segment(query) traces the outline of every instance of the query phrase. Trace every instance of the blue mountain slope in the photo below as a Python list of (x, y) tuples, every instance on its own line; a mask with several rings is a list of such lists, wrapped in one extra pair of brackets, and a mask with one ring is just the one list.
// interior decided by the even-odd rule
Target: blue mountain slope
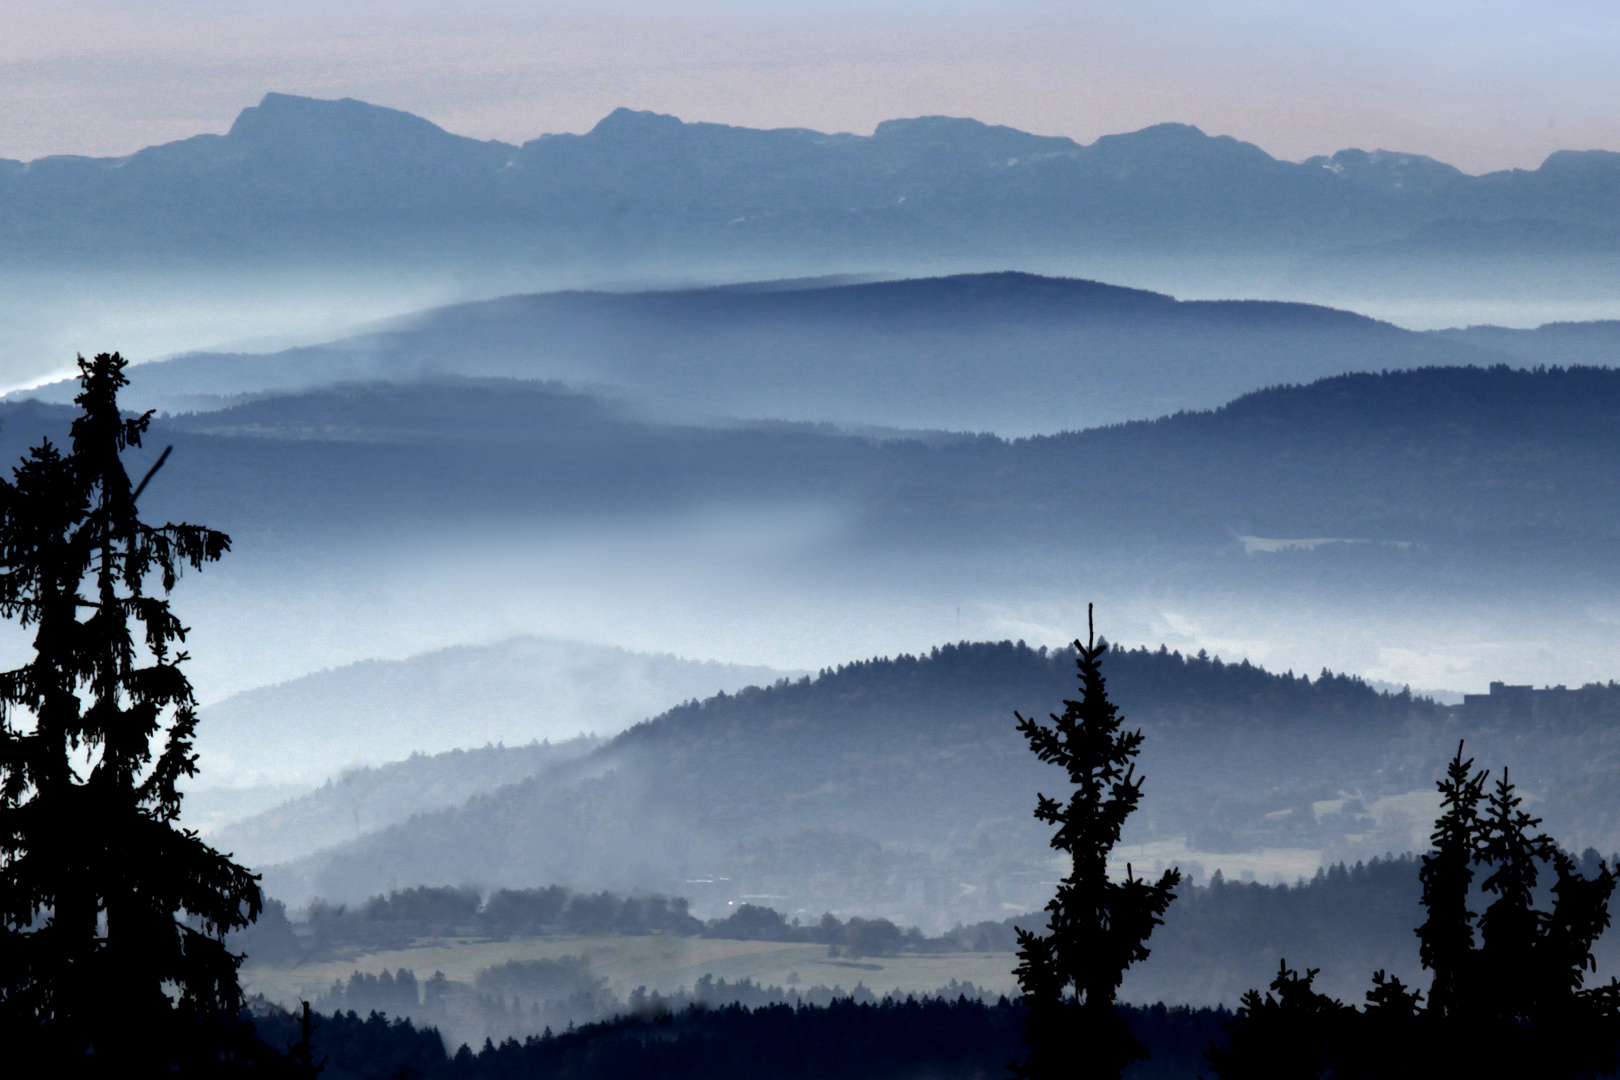
[(1489, 326), (1480, 326), (1434, 332), (1438, 336), (1463, 344), (1500, 353), (1522, 363), (1541, 365), (1562, 365), (1577, 364), (1620, 368), (1620, 321), (1602, 321), (1549, 323), (1534, 329), (1518, 329)]
[[(266, 356), (196, 355), (136, 368), (128, 401), (177, 411), (209, 406), (209, 395), (311, 388), (339, 383), (460, 376), (558, 380), (577, 386), (606, 388), (650, 415), (692, 423), (737, 417), (855, 425), (1036, 434), (1216, 406), (1257, 386), (1304, 381), (1348, 371), (1496, 362), (1506, 357), (1472, 343), (1416, 334), (1349, 312), (1310, 305), (1252, 301), (1178, 301), (1162, 294), (1081, 280), (1002, 273), (826, 286), (619, 293), (575, 292), (520, 296), (429, 311), (382, 332)], [(66, 401), (73, 391), (64, 384), (35, 394)]]
[[(712, 429), (647, 422), (589, 397), (517, 382), (441, 382), (350, 388), (263, 398), (228, 409), (158, 420), (151, 442), (177, 444), (163, 482), (146, 498), (153, 513), (209, 521), (245, 538), (359, 539), (457, 524), (608, 519), (620, 515), (695, 512), (705, 507), (784, 504), (832, 506), (847, 524), (839, 542), (850, 555), (877, 550), (977, 551), (1084, 547), (1096, 553), (1198, 552), (1197, 563), (1234, 548), (1235, 536), (1345, 538), (1420, 544), (1378, 556), (1459, 572), (1454, 560), (1529, 580), (1544, 573), (1582, 574), (1601, 565), (1620, 532), (1620, 371), (1587, 368), (1526, 371), (1501, 366), (1350, 375), (1248, 394), (1219, 409), (1039, 438), (871, 439), (808, 425), (761, 424)], [(27, 401), (4, 408), (0, 449), (9, 459), (46, 434), (62, 436), (69, 410)]]
[[(1039, 892), (1046, 845), (1028, 815), (1035, 791), (1052, 778), (1013, 729), (1013, 709), (1041, 714), (1074, 693), (1073, 655), (1003, 642), (952, 645), (924, 655), (851, 663), (806, 679), (685, 704), (626, 732), (590, 754), (453, 808), (378, 832), (300, 868), (271, 874), (271, 891), (313, 887), (326, 897), (361, 897), (386, 880), (477, 881), (493, 884), (559, 880), (645, 887), (745, 865), (745, 845), (771, 838), (801, 844), (834, 833), (795, 890), (821, 890), (821, 903), (863, 883), (845, 857), (862, 846), (838, 835), (867, 837), (939, 857), (930, 907), (964, 916), (994, 910), (998, 899), (982, 891), (985, 876), (1001, 878), (1002, 899), (1025, 902)], [(1138, 649), (1118, 654), (1107, 665), (1111, 691), (1130, 722), (1148, 727), (1149, 808), (1132, 825), (1133, 839), (1182, 834), (1217, 808), (1288, 805), (1349, 776), (1371, 773), (1407, 725), (1444, 715), (1431, 701), (1379, 694), (1353, 679), (1280, 676), (1249, 666)], [(1401, 775), (1382, 779), (1400, 789), (1430, 764), (1421, 752)], [(1239, 810), (1237, 820), (1281, 838), (1288, 828)], [(885, 909), (923, 883), (881, 885)], [(728, 886), (743, 891), (769, 883), (744, 879)], [(1300, 838), (1313, 834), (1302, 820), (1295, 823)]]

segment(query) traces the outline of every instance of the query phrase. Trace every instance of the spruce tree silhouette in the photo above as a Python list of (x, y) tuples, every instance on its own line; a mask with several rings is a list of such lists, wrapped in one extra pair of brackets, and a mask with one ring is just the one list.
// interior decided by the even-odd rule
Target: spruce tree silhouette
[(1050, 845), (1071, 855), (1073, 865), (1047, 906), (1049, 934), (1017, 928), (1019, 963), (1015, 971), (1029, 1013), (1025, 1031), (1028, 1057), (1014, 1068), (1015, 1075), (1033, 1080), (1072, 1076), (1117, 1077), (1128, 1063), (1147, 1057), (1147, 1051), (1128, 1030), (1114, 1002), (1126, 968), (1150, 955), (1145, 943), (1173, 899), (1180, 877), (1178, 869), (1167, 870), (1156, 884), (1135, 877), (1129, 867), (1122, 881), (1110, 880), (1106, 864), (1126, 819), (1141, 801), (1142, 784), (1133, 763), (1144, 737), (1140, 731), (1122, 731), (1122, 721), (1107, 695), (1099, 664), (1109, 645), (1096, 637), (1089, 604), (1087, 642), (1075, 642), (1082, 693), (1080, 701), (1066, 700), (1063, 715), (1051, 714), (1051, 727), (1016, 713), (1017, 727), (1041, 760), (1064, 768), (1075, 789), (1066, 803), (1037, 793), (1036, 818), (1057, 827)]
[(243, 1007), (236, 957), (225, 948), (223, 935), (256, 919), (262, 905), (256, 877), (175, 824), (182, 800), (176, 782), (195, 773), (193, 693), (175, 647), (187, 634), (165, 598), (186, 566), (198, 569), (229, 550), (227, 535), (187, 523), (150, 527), (137, 517), (136, 499), (158, 466), (133, 490), (120, 453), (140, 444), (151, 417), (125, 418), (116, 404), (126, 362), (116, 353), (78, 361), (81, 387), (66, 456), (46, 440), (0, 486), (0, 613), (35, 631), (30, 663), (0, 675), (0, 944), (0, 1013), (10, 1049), (27, 1048), (37, 1070), (140, 1077), (219, 1063), (219, 1037)]
[(1474, 984), (1474, 915), (1469, 908), (1471, 888), (1474, 880), (1480, 829), (1479, 808), (1488, 774), (1473, 771), (1473, 760), (1462, 760), (1462, 743), (1438, 787), (1441, 797), (1441, 812), (1431, 836), (1432, 851), (1422, 856), (1419, 874), (1426, 919), (1415, 931), (1420, 941), (1420, 963), (1433, 974), (1428, 997), (1428, 1012), (1439, 1019), (1467, 1013), (1465, 996)]
[[(1433, 974), (1428, 999), (1378, 971), (1361, 1012), (1316, 994), (1284, 964), (1270, 996), (1251, 991), (1231, 1023), (1229, 1047), (1207, 1054), (1221, 1080), (1298, 1077), (1377, 1078), (1497, 1075), (1551, 1080), (1612, 1074), (1620, 1060), (1620, 982), (1585, 990), (1585, 976), (1596, 967), (1591, 947), (1609, 923), (1608, 903), (1617, 881), (1606, 863), (1592, 879), (1578, 873), (1576, 862), (1539, 829), (1541, 821), (1527, 812), (1506, 771), (1487, 796), (1488, 772), (1475, 770), (1460, 745), (1439, 785), (1441, 809), (1420, 873), (1426, 919), (1417, 929), (1420, 961)], [(1553, 873), (1551, 909), (1537, 909), (1538, 885), (1545, 868)], [(1488, 868), (1476, 896), (1492, 898), (1481, 914), (1474, 911), (1476, 876)]]

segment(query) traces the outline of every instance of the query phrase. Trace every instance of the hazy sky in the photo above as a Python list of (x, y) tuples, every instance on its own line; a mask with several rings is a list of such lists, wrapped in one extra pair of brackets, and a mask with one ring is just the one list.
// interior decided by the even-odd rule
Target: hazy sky
[(27, 159), (51, 153), (117, 154), (203, 131), (225, 131), (238, 110), (272, 90), (326, 97), (351, 96), (416, 112), (458, 133), (518, 141), (546, 132), (584, 130), (617, 105), (669, 112), (690, 120), (867, 132), (881, 119), (922, 114), (964, 115), (1082, 140), (1172, 119), (1256, 142), (1278, 156), (1296, 159), (1349, 146), (1426, 152), (1472, 171), (1537, 164), (1553, 148), (1620, 148), (1620, 5), (1598, 0), (1301, 0), (990, 2), (986, 0), (814, 0), (560, 4), (503, 0), (319, 0), (5, 0), (0, 6), (0, 157)]

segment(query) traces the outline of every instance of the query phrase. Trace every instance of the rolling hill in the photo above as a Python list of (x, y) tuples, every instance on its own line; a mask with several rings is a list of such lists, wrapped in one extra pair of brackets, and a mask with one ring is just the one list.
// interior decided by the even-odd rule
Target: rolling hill
[[(988, 917), (1003, 903), (1033, 907), (1050, 873), (1043, 840), (1028, 813), (1034, 790), (1055, 778), (1027, 752), (1011, 723), (1013, 709), (1055, 709), (1072, 690), (1073, 655), (1006, 643), (949, 646), (924, 656), (851, 664), (802, 680), (691, 703), (631, 729), (590, 753), (447, 810), (414, 819), (267, 875), (267, 889), (290, 900), (361, 898), (391, 881), (672, 888), (701, 902), (754, 893), (790, 897), (789, 909), (860, 905), (931, 926), (946, 917)], [(1407, 745), (1411, 723), (1447, 715), (1428, 700), (1380, 694), (1355, 680), (1326, 676), (1314, 681), (1202, 657), (1138, 650), (1117, 653), (1110, 662), (1111, 686), (1126, 715), (1150, 732), (1143, 762), (1151, 797), (1128, 839), (1139, 843), (1200, 832), (1206, 843), (1306, 847), (1348, 823), (1317, 823), (1309, 808), (1352, 780), (1373, 779), (1392, 793), (1424, 784), (1430, 762), (1422, 745), (1399, 771), (1385, 771), (1391, 744)]]
[(277, 530), (337, 528), (328, 507), (342, 506), (341, 528), (352, 531), (459, 516), (495, 520), (532, 514), (607, 515), (730, 501), (822, 501), (841, 507), (863, 540), (957, 548), (982, 545), (1017, 520), (1028, 544), (1082, 538), (1095, 545), (1231, 547), (1235, 535), (1389, 542), (1451, 551), (1559, 544), (1573, 556), (1615, 542), (1620, 521), (1614, 447), (1620, 404), (1620, 372), (1603, 369), (1514, 370), (1503, 366), (1349, 375), (1250, 393), (1216, 409), (1024, 440), (868, 438), (807, 426), (759, 425), (716, 430), (638, 422), (587, 398), (528, 384), (462, 384), (348, 389), (260, 400), (217, 412), (166, 419), (158, 434), (191, 445), (171, 466), (177, 479), (153, 494), (162, 512), (205, 517), (249, 534), (268, 525), (262, 508), (275, 506)]
[(1533, 329), (1518, 329), (1490, 326), (1473, 326), (1461, 329), (1430, 332), (1452, 341), (1503, 354), (1522, 364), (1557, 366), (1583, 365), (1587, 366), (1620, 367), (1620, 321), (1599, 321), (1548, 323)]
[[(346, 769), (315, 789), (281, 801), (264, 811), (230, 820), (202, 832), (210, 844), (248, 864), (261, 865), (298, 859), (426, 813), (457, 806), (476, 796), (522, 780), (553, 765), (578, 758), (601, 743), (594, 736), (580, 736), (557, 743), (541, 742), (510, 746), (490, 744), (466, 750), (457, 749), (434, 754), (414, 753), (404, 759), (377, 766)], [(327, 738), (353, 748), (366, 734), (331, 722), (321, 724)], [(313, 713), (323, 715), (324, 706)]]
[[(294, 864), (267, 868), (266, 888), (297, 903), (316, 895), (353, 901), (402, 883), (640, 888), (689, 894), (701, 913), (753, 898), (812, 921), (824, 910), (877, 914), (936, 928), (1040, 907), (1056, 875), (1044, 834), (1030, 816), (1035, 791), (1061, 787), (1061, 776), (1034, 759), (1013, 727), (1013, 712), (1055, 710), (1073, 691), (1073, 654), (1006, 642), (951, 645), (920, 655), (850, 664), (805, 678), (680, 706), (580, 756), (452, 807), (384, 829)], [(1421, 849), (1436, 809), (1432, 785), (1462, 737), (1483, 768), (1509, 767), (1554, 834), (1573, 848), (1615, 846), (1614, 804), (1620, 691), (1612, 684), (1581, 689), (1557, 714), (1497, 715), (1444, 707), (1424, 698), (1376, 692), (1358, 680), (1325, 673), (1313, 680), (1211, 658), (1140, 649), (1112, 651), (1106, 665), (1111, 694), (1128, 720), (1148, 735), (1140, 761), (1147, 797), (1115, 856), (1145, 872), (1172, 862), (1206, 881), (1212, 866), (1276, 867), (1264, 876), (1309, 876), (1318, 860)]]
[[(160, 418), (150, 443), (172, 440), (179, 449), (146, 500), (156, 514), (210, 520), (248, 543), (299, 544), (339, 533), (352, 538), (475, 523), (626, 519), (718, 505), (823, 505), (843, 518), (840, 544), (930, 548), (957, 553), (1011, 543), (1004, 525), (1019, 522), (1018, 545), (1032, 549), (1081, 542), (1097, 550), (1275, 550), (1363, 544), (1377, 558), (1518, 560), (1518, 553), (1557, 547), (1562, 568), (1576, 574), (1618, 537), (1620, 494), (1614, 463), (1620, 372), (1591, 368), (1517, 370), (1504, 365), (1348, 375), (1249, 393), (1219, 408), (1021, 440), (885, 432), (867, 436), (814, 425), (752, 424), (704, 428), (645, 421), (610, 403), (543, 384), (478, 380), (350, 387), (257, 399), (224, 410)], [(13, 458), (38, 438), (65, 432), (68, 410), (31, 401), (4, 406), (0, 453)]]
[[(520, 636), (494, 645), (453, 647), (398, 660), (373, 660), (316, 672), (281, 684), (247, 690), (204, 707), (197, 747), (204, 773), (215, 783), (322, 783), (347, 768), (500, 743), (516, 746), (543, 740), (561, 743), (581, 735), (608, 736), (681, 702), (776, 680), (792, 673), (765, 667), (696, 661), (574, 642)], [(423, 802), (416, 811), (441, 804)]]
[[(136, 367), (127, 397), (132, 406), (178, 412), (216, 409), (238, 394), (299, 392), (348, 383), (405, 383), (449, 376), (548, 380), (621, 399), (649, 418), (706, 424), (722, 418), (827, 423), (849, 426), (996, 432), (1005, 436), (1051, 433), (1217, 406), (1256, 387), (1303, 382), (1346, 372), (1502, 362), (1508, 355), (1472, 342), (1411, 332), (1345, 311), (1309, 305), (1250, 301), (1179, 301), (1162, 294), (1080, 280), (1000, 273), (898, 281), (616, 293), (570, 292), (511, 297), (423, 312), (393, 327), (328, 344), (263, 355), (195, 355)], [(30, 392), (44, 400), (69, 400), (71, 383)]]

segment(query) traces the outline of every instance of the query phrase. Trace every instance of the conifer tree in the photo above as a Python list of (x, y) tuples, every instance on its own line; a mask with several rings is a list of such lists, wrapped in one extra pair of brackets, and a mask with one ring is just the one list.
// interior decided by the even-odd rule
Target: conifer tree
[(191, 742), (197, 720), (192, 689), (181, 669), (186, 631), (165, 599), (184, 567), (199, 569), (228, 550), (228, 536), (189, 524), (147, 525), (137, 515), (136, 501), (157, 466), (133, 489), (120, 454), (140, 445), (151, 416), (125, 417), (116, 404), (126, 362), (116, 353), (79, 361), (80, 387), (68, 454), (43, 441), (0, 487), (0, 613), (34, 631), (32, 660), (0, 676), (0, 1017), (12, 1046), (27, 1047), (38, 1067), (119, 1077), (169, 1074), (195, 1052), (217, 1061), (213, 1032), (242, 1008), (237, 956), (225, 949), (223, 935), (254, 920), (262, 905), (256, 877), (176, 824), (182, 798), (176, 783), (197, 770)]
[(1303, 977), (1283, 960), (1266, 994), (1254, 989), (1244, 993), (1239, 1006), (1245, 1022), (1233, 1028), (1228, 1046), (1209, 1051), (1208, 1058), (1222, 1080), (1309, 1080), (1326, 1075), (1335, 1075), (1342, 1066), (1343, 1028), (1356, 1013), (1339, 1001), (1313, 989), (1318, 969), (1307, 969)]
[(1171, 868), (1155, 884), (1136, 877), (1129, 866), (1123, 881), (1109, 879), (1107, 861), (1125, 822), (1141, 800), (1142, 779), (1135, 774), (1134, 761), (1144, 737), (1140, 731), (1124, 731), (1119, 713), (1108, 697), (1100, 667), (1108, 642), (1096, 637), (1088, 605), (1088, 640), (1074, 643), (1082, 691), (1080, 701), (1066, 700), (1063, 714), (1051, 714), (1051, 726), (1015, 713), (1017, 726), (1041, 761), (1061, 766), (1075, 789), (1065, 801), (1037, 794), (1036, 818), (1057, 827), (1050, 845), (1070, 855), (1073, 865), (1048, 906), (1048, 934), (1017, 928), (1019, 963), (1015, 971), (1029, 1012), (1026, 1028), (1027, 1058), (1015, 1070), (1029, 1080), (1074, 1076), (1117, 1077), (1126, 1065), (1147, 1055), (1116, 1011), (1116, 994), (1128, 967), (1150, 955), (1145, 943), (1171, 902), (1181, 874)]
[[(1444, 1076), (1584, 1077), (1610, 1074), (1620, 1062), (1620, 982), (1585, 990), (1585, 975), (1596, 967), (1591, 947), (1609, 923), (1608, 903), (1617, 880), (1605, 864), (1592, 879), (1579, 874), (1575, 861), (1539, 829), (1541, 821), (1527, 812), (1506, 770), (1488, 795), (1486, 771), (1476, 772), (1460, 746), (1440, 783), (1441, 811), (1420, 871), (1426, 920), (1417, 929), (1420, 962), (1433, 974), (1428, 999), (1378, 972), (1361, 1012), (1319, 997), (1285, 968), (1272, 987), (1278, 997), (1249, 992), (1231, 1026), (1230, 1046), (1207, 1055), (1221, 1080), (1299, 1076), (1352, 1080)], [(1552, 869), (1551, 909), (1536, 908), (1540, 875)], [(1491, 897), (1482, 913), (1474, 912), (1474, 881), (1482, 868), (1490, 871), (1478, 886), (1479, 897)]]
[(1486, 772), (1473, 773), (1473, 759), (1463, 760), (1461, 742), (1456, 755), (1449, 764), (1446, 777), (1437, 784), (1441, 795), (1441, 812), (1432, 835), (1433, 850), (1422, 856), (1420, 877), (1426, 921), (1415, 931), (1420, 940), (1420, 962), (1433, 973), (1427, 1006), (1435, 1017), (1447, 1017), (1463, 1009), (1462, 996), (1472, 984), (1474, 953), (1474, 916), (1469, 907), (1469, 895), (1474, 880), (1479, 840), (1479, 805), (1484, 796)]

